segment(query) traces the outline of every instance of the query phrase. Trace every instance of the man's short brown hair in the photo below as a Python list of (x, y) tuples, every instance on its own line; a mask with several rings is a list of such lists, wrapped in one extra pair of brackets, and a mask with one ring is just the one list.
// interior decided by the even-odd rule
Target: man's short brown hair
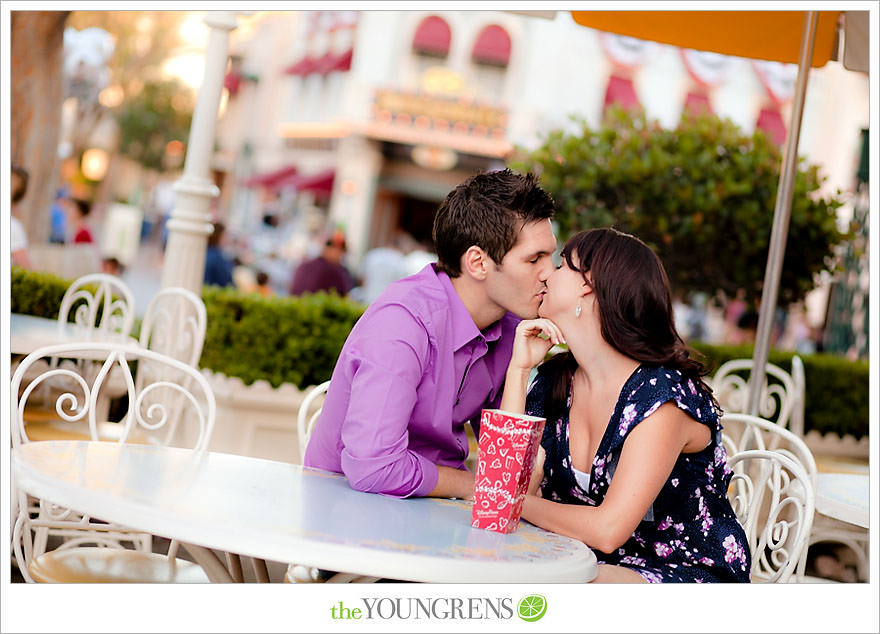
[(554, 204), (550, 195), (539, 186), (537, 177), (533, 174), (519, 174), (507, 169), (476, 174), (454, 188), (446, 197), (435, 215), (433, 230), (433, 241), (438, 258), (437, 267), (451, 278), (461, 276), (461, 256), (473, 245), (483, 249), (496, 264), (500, 263), (505, 255), (516, 243), (518, 232), (524, 224), (551, 218), (554, 211)]

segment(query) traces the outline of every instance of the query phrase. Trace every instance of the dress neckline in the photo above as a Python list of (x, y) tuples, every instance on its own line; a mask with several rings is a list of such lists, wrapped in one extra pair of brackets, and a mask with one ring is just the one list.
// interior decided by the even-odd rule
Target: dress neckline
[[(631, 384), (644, 366), (641, 362), (633, 371), (621, 387), (610, 419), (607, 421), (606, 426), (595, 453), (587, 463), (589, 469), (587, 473), (591, 482), (593, 481), (593, 472), (595, 460), (602, 448), (606, 443), (609, 431), (613, 427), (612, 422), (619, 417), (619, 411), (623, 395), (627, 392)], [(566, 450), (569, 460), (569, 468), (576, 483), (579, 488), (586, 493), (590, 493), (583, 488), (575, 475), (576, 470), (573, 465), (570, 443), (570, 433), (571, 421), (570, 417), (571, 405), (573, 397), (573, 388), (574, 372), (572, 372), (569, 383), (567, 402), (567, 406), (564, 414), (566, 419), (566, 431), (565, 438)]]

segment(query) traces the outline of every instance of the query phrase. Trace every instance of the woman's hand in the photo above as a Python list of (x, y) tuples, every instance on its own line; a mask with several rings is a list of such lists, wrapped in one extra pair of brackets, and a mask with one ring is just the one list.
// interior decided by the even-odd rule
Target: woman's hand
[(511, 361), (508, 367), (524, 370), (530, 370), (543, 361), (547, 353), (554, 344), (566, 343), (561, 331), (551, 320), (541, 318), (529, 320), (524, 320), (519, 323), (516, 330)]

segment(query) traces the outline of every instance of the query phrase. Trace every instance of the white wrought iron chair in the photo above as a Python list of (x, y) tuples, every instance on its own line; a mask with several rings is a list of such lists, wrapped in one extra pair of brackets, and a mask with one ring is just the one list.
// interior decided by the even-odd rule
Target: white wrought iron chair
[[(169, 287), (159, 291), (151, 300), (147, 307), (141, 326), (139, 341), (141, 346), (147, 349), (156, 351), (197, 368), (204, 343), (207, 324), (206, 308), (201, 298), (190, 290), (180, 287)], [(178, 415), (168, 422), (163, 444), (169, 444), (178, 432), (179, 416), (182, 410), (178, 405), (174, 410)], [(136, 380), (139, 385), (151, 380), (153, 373), (152, 364), (146, 361), (139, 366)], [(160, 365), (158, 371), (163, 371)], [(181, 398), (181, 394), (174, 398)]]
[[(325, 381), (311, 389), (302, 402), (298, 411), (297, 420), (297, 426), (300, 456), (300, 461), (304, 460), (307, 445), (313, 429), (322, 411), (323, 401), (331, 381)], [(338, 572), (333, 574), (319, 569), (298, 564), (289, 564), (283, 580), (290, 583), (306, 583), (323, 582), (330, 583), (375, 582), (379, 578), (359, 575), (351, 573)]]
[(808, 474), (798, 462), (781, 452), (763, 449), (750, 449), (729, 456), (728, 461), (733, 473), (728, 493), (734, 512), (745, 530), (752, 559), (751, 578), (752, 582), (797, 582), (807, 550), (814, 512), (815, 500)]
[[(62, 381), (67, 385), (55, 402), (55, 412), (61, 420), (72, 423), (86, 420), (92, 440), (98, 440), (99, 419), (95, 411), (97, 400), (112, 369), (123, 375), (128, 398), (128, 408), (122, 420), (117, 442), (131, 442), (136, 436), (160, 433), (167, 424), (178, 415), (174, 408), (185, 407), (186, 420), (198, 429), (192, 449), (199, 453), (207, 449), (216, 419), (215, 397), (207, 381), (198, 370), (183, 362), (133, 344), (85, 342), (48, 346), (34, 351), (19, 364), (11, 383), (12, 446), (30, 442), (23, 414), (29, 397), (46, 380)], [(151, 536), (79, 514), (75, 509), (64, 509), (40, 499), (35, 506), (24, 493), (17, 490), (13, 481), (13, 511), (17, 513), (12, 536), (12, 548), (25, 581), (205, 582), (209, 579), (200, 566), (176, 558), (177, 543), (172, 541), (166, 556), (151, 552)], [(65, 367), (52, 368), (31, 381), (24, 380), (30, 368), (46, 357), (97, 360), (101, 367), (92, 380), (73, 370)], [(163, 371), (154, 373), (153, 380), (136, 382), (132, 365), (146, 364)], [(65, 539), (55, 550), (46, 550), (50, 535)], [(184, 395), (181, 399), (166, 397)]]
[[(130, 336), (135, 316), (133, 291), (119, 278), (105, 273), (95, 273), (82, 276), (72, 282), (63, 295), (58, 315), (58, 327), (60, 331), (74, 327), (77, 338), (100, 341), (116, 340), (123, 342)], [(50, 401), (55, 381), (45, 381), (38, 397), (43, 403), (36, 398), (29, 408), (27, 420), (47, 423), (46, 433), (50, 435), (56, 431), (52, 428), (56, 418), (54, 413), (43, 406), (45, 401)], [(34, 378), (49, 368), (57, 368), (59, 359), (45, 359), (45, 366), (35, 365), (27, 378)], [(81, 358), (75, 365), (83, 375), (96, 372), (93, 364)], [(101, 414), (106, 417), (109, 401), (106, 397), (97, 405)]]
[[(796, 387), (791, 375), (781, 368), (771, 363), (767, 363), (764, 383), (759, 401), (758, 416), (790, 429), (793, 410), (798, 400)], [(711, 385), (717, 400), (725, 412), (744, 413), (748, 411), (749, 384), (753, 363), (752, 359), (733, 359), (722, 364), (711, 379)], [(773, 382), (769, 381), (772, 376)]]
[(817, 466), (812, 452), (801, 437), (771, 421), (760, 417), (739, 413), (725, 413), (721, 420), (722, 428), (722, 441), (729, 456), (748, 449), (767, 449), (779, 451), (800, 463), (807, 473), (811, 487), (815, 492), (817, 473)]
[[(784, 455), (798, 463), (807, 475), (806, 482), (810, 487), (814, 500), (817, 483), (817, 467), (813, 454), (802, 438), (775, 423), (765, 419), (745, 414), (725, 413), (721, 420), (723, 429), (722, 442), (729, 457), (743, 451), (754, 449), (775, 451)], [(798, 569), (795, 574), (794, 581), (801, 582), (805, 581), (806, 555), (798, 560)]]
[[(194, 367), (198, 366), (204, 342), (207, 322), (205, 305), (199, 296), (185, 288), (171, 287), (161, 290), (153, 297), (147, 307), (140, 330), (139, 342), (144, 348), (157, 351)], [(53, 410), (34, 410), (30, 408), (25, 417), (31, 424), (30, 437), (35, 440), (68, 439), (89, 439), (90, 435), (84, 420), (78, 426), (60, 421)], [(104, 422), (109, 409), (106, 403), (110, 397), (116, 398), (125, 393), (124, 379), (114, 374), (108, 377), (104, 392), (107, 397), (97, 409), (99, 420), (99, 438), (103, 440), (115, 440), (120, 432), (120, 425)], [(178, 418), (174, 418), (166, 427), (164, 440), (153, 438), (154, 442), (168, 443), (177, 431)], [(135, 380), (140, 384), (150, 378), (150, 363), (145, 360), (140, 366)], [(68, 367), (78, 367), (87, 375), (89, 362), (81, 361), (74, 364), (68, 361)], [(37, 372), (32, 371), (29, 377), (34, 379), (40, 371), (37, 367)], [(57, 359), (48, 364), (57, 368)]]
[(326, 381), (311, 389), (304, 398), (298, 411), (297, 421), (298, 444), (300, 455), (300, 462), (304, 460), (306, 448), (312, 431), (322, 411), (323, 400), (330, 385), (330, 381)]
[(207, 322), (206, 309), (203, 300), (192, 291), (181, 287), (169, 287), (161, 290), (153, 297), (147, 307), (141, 326), (139, 340), (144, 348), (157, 351), (195, 367), (198, 365), (204, 343)]
[(791, 375), (795, 390), (795, 401), (792, 408), (791, 418), (789, 429), (796, 434), (803, 437), (805, 432), (804, 426), (806, 393), (806, 387), (805, 370), (803, 361), (798, 355), (794, 355), (791, 362), (792, 366)]
[(103, 335), (116, 334), (127, 336), (131, 331), (134, 321), (134, 296), (128, 286), (118, 277), (103, 273), (96, 273), (83, 276), (75, 280), (68, 288), (63, 297), (59, 311), (59, 325), (67, 324), (72, 310), (74, 318), (73, 323), (87, 329), (86, 332), (95, 331)]
[[(855, 555), (856, 575), (857, 579), (864, 582), (868, 581), (869, 563), (868, 557), (869, 547), (869, 530), (859, 527), (826, 515), (817, 510), (810, 539), (810, 546), (820, 543), (836, 543), (845, 546)], [(793, 356), (792, 361), (792, 377), (797, 389), (799, 399), (793, 408), (791, 426), (793, 430), (803, 430), (803, 426), (805, 406), (805, 372), (803, 362), (798, 356)]]

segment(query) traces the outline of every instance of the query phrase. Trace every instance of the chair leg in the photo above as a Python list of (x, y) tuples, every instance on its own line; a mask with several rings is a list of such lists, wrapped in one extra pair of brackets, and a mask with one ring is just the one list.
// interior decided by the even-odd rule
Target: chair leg
[(30, 531), (29, 527), (25, 526), (25, 518), (22, 511), (19, 515), (14, 525), (12, 539), (12, 545), (14, 553), (20, 572), (27, 583), (36, 583), (27, 570), (31, 557), (25, 554), (32, 555), (30, 536), (24, 536), (24, 531)]

